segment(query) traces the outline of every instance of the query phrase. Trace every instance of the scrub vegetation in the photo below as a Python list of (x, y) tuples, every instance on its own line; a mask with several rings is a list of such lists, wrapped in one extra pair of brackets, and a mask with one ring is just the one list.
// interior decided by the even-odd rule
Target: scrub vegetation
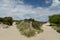
[(36, 36), (34, 35), (42, 32), (44, 31), (41, 29), (41, 25), (44, 23), (40, 23), (40, 22), (35, 20), (31, 18), (32, 19), (26, 19), (22, 20), (18, 25), (17, 23), (17, 27), (18, 29), (21, 33), (22, 34), (28, 37)]
[(8, 25), (12, 25), (13, 23), (13, 18), (11, 17), (3, 17), (5, 18), (0, 18), (0, 23), (2, 23)]
[(51, 25), (56, 31), (60, 33), (60, 14), (54, 14), (56, 15), (49, 16), (50, 27)]

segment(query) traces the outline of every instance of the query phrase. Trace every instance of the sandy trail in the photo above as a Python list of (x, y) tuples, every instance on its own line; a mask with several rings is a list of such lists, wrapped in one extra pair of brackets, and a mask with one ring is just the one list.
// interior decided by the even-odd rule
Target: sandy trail
[(42, 27), (44, 30), (44, 32), (40, 34), (45, 40), (60, 40), (60, 34), (56, 32), (57, 31), (52, 28), (50, 27), (52, 26), (47, 26), (50, 24), (48, 23), (44, 24)]
[(4, 29), (0, 29), (0, 40), (60, 40), (60, 34), (58, 33), (49, 26), (46, 26), (49, 24), (47, 23), (43, 25), (42, 28), (43, 30), (44, 28), (44, 32), (41, 33), (34, 36), (35, 37), (28, 38), (20, 34), (20, 33), (16, 27), (16, 25), (14, 23), (13, 26), (8, 27), (10, 28)]

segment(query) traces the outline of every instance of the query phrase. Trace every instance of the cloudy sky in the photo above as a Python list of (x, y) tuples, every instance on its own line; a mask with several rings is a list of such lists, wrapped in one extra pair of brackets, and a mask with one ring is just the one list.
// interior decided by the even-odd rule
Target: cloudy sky
[(0, 0), (0, 17), (11, 16), (15, 19), (21, 19), (19, 20), (27, 18), (33, 18), (40, 21), (47, 21), (48, 20), (48, 16), (51, 15), (56, 14), (60, 14), (60, 0)]

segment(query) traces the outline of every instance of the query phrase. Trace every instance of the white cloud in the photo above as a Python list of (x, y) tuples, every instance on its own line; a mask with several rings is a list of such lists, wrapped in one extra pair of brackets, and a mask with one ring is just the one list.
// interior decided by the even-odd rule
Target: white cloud
[[(55, 13), (60, 13), (59, 11), (57, 12), (49, 10), (51, 8), (44, 9), (46, 8), (36, 7), (38, 8), (33, 8), (33, 7), (28, 5), (24, 5), (24, 3), (23, 2), (18, 0), (19, 1), (11, 0), (0, 0), (0, 14), (1, 18), (3, 16), (11, 16), (15, 18), (16, 19), (22, 19), (26, 18), (24, 15), (29, 14), (31, 14), (31, 17), (36, 19), (38, 19), (40, 17), (42, 18), (39, 20), (45, 19), (43, 20), (47, 20), (44, 18), (43, 17), (47, 15), (51, 15)], [(58, 0), (57, 3), (56, 0), (55, 1), (53, 4), (54, 7), (55, 5), (56, 2), (56, 7), (57, 5), (58, 4), (59, 4)], [(26, 17), (29, 18), (27, 17), (31, 18), (29, 16)], [(18, 3), (19, 3), (19, 4), (18, 5)]]
[(52, 6), (58, 6), (60, 3), (60, 1), (58, 0), (53, 0), (53, 2)]

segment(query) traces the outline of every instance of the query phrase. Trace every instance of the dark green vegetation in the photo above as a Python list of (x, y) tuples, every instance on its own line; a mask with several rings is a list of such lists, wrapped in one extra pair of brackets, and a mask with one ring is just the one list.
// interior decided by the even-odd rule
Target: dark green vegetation
[(5, 18), (0, 18), (0, 22), (7, 25), (12, 25), (13, 23), (13, 18), (11, 17), (3, 17)]
[(21, 33), (22, 34), (28, 37), (34, 36), (36, 33), (39, 33), (43, 31), (41, 28), (41, 25), (44, 23), (41, 22), (40, 24), (40, 22), (35, 20), (31, 18), (32, 19), (26, 19), (19, 21), (21, 22), (17, 24), (17, 27)]
[(56, 32), (59, 32), (60, 34), (60, 14), (54, 14), (56, 15), (49, 16), (50, 27), (51, 26), (53, 26), (54, 29), (58, 31)]

